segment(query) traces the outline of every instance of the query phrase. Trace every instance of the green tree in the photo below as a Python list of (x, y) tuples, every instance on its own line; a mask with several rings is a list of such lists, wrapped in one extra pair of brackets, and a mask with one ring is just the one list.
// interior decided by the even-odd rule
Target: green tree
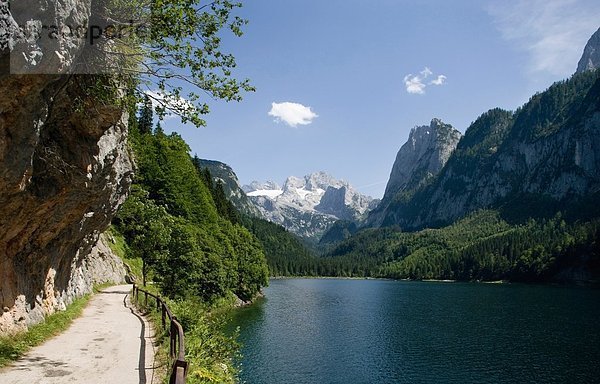
[(140, 133), (143, 134), (148, 134), (152, 133), (153, 121), (153, 107), (152, 102), (149, 96), (145, 95), (144, 101), (140, 110), (138, 122), (137, 126)]
[(223, 99), (229, 101), (240, 101), (242, 92), (254, 91), (248, 79), (238, 80), (233, 73), (236, 63), (234, 56), (221, 48), (225, 31), (236, 37), (242, 36), (242, 27), (248, 22), (234, 14), (242, 5), (241, 1), (215, 0), (208, 2), (200, 0), (101, 0), (93, 3), (97, 16), (113, 24), (127, 26), (131, 20), (135, 20), (136, 34), (124, 34), (124, 38), (112, 40), (113, 44), (104, 44), (103, 51), (108, 53), (106, 62), (121, 67), (120, 73), (130, 77), (130, 84), (137, 86), (137, 103), (147, 96), (153, 100), (160, 120), (168, 113), (179, 115), (184, 123), (190, 122), (197, 126), (206, 125), (201, 116), (209, 112), (209, 106), (202, 97), (206, 95), (212, 99)]
[(152, 200), (148, 198), (148, 192), (141, 188), (134, 186), (131, 194), (121, 208), (117, 217), (117, 226), (124, 235), (129, 244), (134, 256), (142, 259), (142, 271), (143, 285), (146, 286), (149, 267), (155, 266), (160, 260), (165, 259), (168, 252), (168, 246), (171, 241), (172, 226), (174, 218), (162, 207), (155, 204)]
[[(197, 170), (198, 159), (194, 160), (189, 154), (189, 147), (178, 134), (167, 135), (163, 134), (150, 135), (132, 134), (131, 141), (138, 164), (138, 171), (130, 197), (119, 212), (115, 225), (124, 235), (130, 246), (144, 261), (154, 280), (166, 296), (173, 298), (188, 298), (193, 297), (209, 302), (235, 292), (246, 300), (254, 296), (267, 281), (266, 264), (261, 245), (248, 231), (231, 218), (238, 214), (225, 196), (222, 188), (211, 188), (205, 184), (203, 174)], [(212, 195), (216, 192), (218, 197)]]

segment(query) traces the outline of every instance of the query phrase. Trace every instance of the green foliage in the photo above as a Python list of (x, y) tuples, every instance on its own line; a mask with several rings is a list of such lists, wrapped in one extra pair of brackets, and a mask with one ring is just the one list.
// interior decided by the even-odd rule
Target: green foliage
[(138, 170), (130, 195), (113, 221), (114, 227), (127, 243), (123, 247), (129, 259), (138, 258), (144, 261), (144, 275), (151, 277), (155, 284), (147, 288), (158, 288), (162, 296), (172, 299), (169, 304), (183, 326), (186, 334), (186, 359), (190, 365), (187, 383), (234, 383), (236, 371), (233, 362), (238, 347), (233, 338), (222, 331), (223, 318), (214, 307), (228, 305), (235, 295), (245, 301), (253, 299), (263, 286), (268, 283), (268, 269), (261, 244), (248, 230), (238, 223), (237, 214), (225, 197), (222, 187), (212, 183), (211, 174), (197, 167), (197, 161), (189, 156), (189, 147), (178, 134), (168, 135), (157, 129), (154, 133), (142, 132), (133, 125), (131, 132), (131, 145), (135, 154)]
[(169, 136), (159, 132), (155, 135), (142, 134), (132, 131), (131, 143), (134, 150), (138, 167), (137, 183), (149, 193), (148, 198), (154, 201), (156, 205), (164, 207), (171, 215), (183, 217), (199, 225), (217, 222), (218, 215), (209, 191), (200, 179), (188, 153), (190, 148), (181, 137), (175, 133)]
[(568, 125), (569, 121), (581, 114), (580, 108), (589, 92), (600, 76), (600, 71), (587, 71), (576, 75), (567, 80), (557, 82), (545, 91), (535, 95), (521, 108), (516, 111), (512, 135), (528, 141), (532, 141), (553, 134)]
[[(118, 89), (136, 89), (130, 95), (139, 103), (150, 97), (154, 102), (156, 112), (161, 120), (167, 113), (173, 113), (180, 116), (183, 123), (190, 122), (197, 126), (206, 125), (201, 116), (209, 112), (205, 98), (239, 101), (243, 92), (254, 91), (248, 79), (240, 80), (234, 76), (236, 62), (233, 55), (223, 50), (222, 42), (227, 32), (234, 37), (242, 36), (242, 27), (248, 22), (234, 14), (242, 3), (226, 0), (216, 0), (209, 2), (198, 0), (100, 0), (92, 2), (92, 17), (124, 28), (123, 34), (116, 34), (109, 39), (98, 39), (92, 54), (86, 56), (86, 65), (111, 68), (115, 74), (110, 76), (119, 79), (109, 87), (113, 92)], [(108, 88), (93, 87), (93, 93), (98, 96), (106, 97)], [(145, 132), (149, 126), (144, 123), (140, 128)], [(112, 103), (122, 97), (112, 97)]]
[(369, 276), (416, 279), (499, 280), (524, 281), (553, 281), (562, 279), (560, 272), (570, 268), (583, 267), (600, 277), (600, 220), (567, 224), (560, 214), (550, 219), (535, 220), (531, 219), (522, 224), (512, 225), (502, 219), (498, 211), (477, 211), (450, 226), (439, 229), (430, 229), (409, 233), (389, 228), (364, 230), (336, 247), (324, 260), (337, 260), (342, 269), (336, 273), (340, 275), (357, 275), (347, 268), (360, 266)]
[[(253, 243), (252, 247), (247, 250), (236, 249), (236, 253), (240, 255), (252, 255), (252, 249), (262, 248), (268, 264), (268, 272), (271, 276), (312, 275), (317, 275), (315, 265), (319, 262), (300, 240), (281, 226), (256, 217), (244, 215), (237, 211), (232, 202), (226, 196), (222, 180), (215, 181), (208, 167), (203, 167), (200, 159), (195, 155), (192, 160), (204, 184), (210, 191), (219, 215), (233, 224), (239, 224), (251, 232), (253, 236), (247, 238), (247, 243)], [(248, 296), (247, 292), (239, 291), (237, 295), (245, 301)], [(240, 281), (240, 285), (247, 285), (246, 281)], [(254, 265), (255, 271), (260, 271), (259, 267)], [(242, 233), (239, 238), (247, 236)], [(254, 264), (249, 260), (248, 265)], [(245, 243), (238, 243), (238, 247)]]
[[(188, 371), (186, 383), (196, 384), (205, 383), (236, 383), (236, 376), (237, 372), (234, 362), (238, 355), (239, 346), (236, 340), (237, 336), (236, 332), (225, 332), (225, 321), (234, 301), (229, 297), (218, 300), (210, 305), (192, 296), (185, 299), (169, 300), (163, 298), (184, 329), (186, 360), (188, 364)], [(135, 304), (143, 310), (154, 325), (158, 347), (155, 358), (158, 366), (169, 366), (173, 362), (169, 356), (170, 338), (167, 330), (163, 329), (161, 315), (154, 305), (145, 306), (142, 298)], [(148, 291), (158, 294), (149, 286)]]
[(21, 333), (8, 337), (0, 337), (0, 367), (4, 366), (18, 359), (30, 349), (36, 346), (66, 330), (69, 327), (73, 320), (80, 316), (82, 312), (89, 300), (90, 296), (86, 295), (76, 300), (63, 311), (57, 312), (47, 317), (44, 322), (31, 326), (27, 332)]
[(148, 266), (156, 265), (163, 257), (167, 253), (174, 219), (171, 215), (169, 215), (164, 207), (156, 205), (153, 200), (148, 198), (148, 193), (138, 186), (134, 185), (130, 196), (120, 209), (119, 216), (119, 224), (122, 229), (122, 233), (129, 242), (130, 255), (134, 258), (139, 258), (143, 260), (142, 271), (143, 284), (145, 287), (147, 279)]
[(238, 353), (239, 346), (236, 341), (236, 335), (226, 335), (223, 331), (226, 320), (225, 314), (209, 313), (206, 306), (192, 300), (171, 302), (170, 306), (185, 330), (186, 352), (186, 359), (190, 367), (188, 373), (186, 382), (191, 384), (210, 383), (235, 383), (236, 368), (233, 362)]
[(326, 246), (340, 242), (349, 238), (358, 231), (357, 224), (353, 221), (342, 220), (338, 220), (325, 232), (319, 241), (319, 245)]
[(281, 226), (259, 218), (251, 217), (245, 217), (243, 220), (244, 226), (258, 239), (264, 250), (267, 259), (270, 276), (315, 276), (319, 275), (319, 261), (294, 234), (291, 233)]
[(513, 113), (498, 108), (494, 108), (483, 114), (474, 122), (469, 127), (464, 136), (459, 143), (451, 159), (464, 167), (472, 166), (470, 167), (482, 166), (485, 162), (485, 160), (497, 152), (509, 132), (512, 122)]
[(150, 275), (165, 296), (178, 299), (195, 298), (210, 302), (234, 293), (244, 300), (250, 300), (267, 282), (268, 272), (263, 251), (260, 245), (248, 231), (218, 209), (213, 197), (223, 193), (217, 186), (213, 189), (206, 185), (205, 178), (195, 165), (188, 153), (189, 147), (178, 134), (168, 135), (160, 132), (154, 134), (142, 133), (134, 129), (131, 136), (131, 144), (134, 150), (139, 170), (129, 198), (123, 205), (114, 221), (115, 226), (128, 242), (130, 255), (144, 260), (144, 276)]
[(152, 101), (148, 95), (145, 95), (143, 105), (139, 117), (137, 127), (140, 133), (144, 134), (148, 134), (152, 132), (153, 122), (153, 110)]
[(229, 199), (227, 198), (223, 184), (221, 180), (214, 182), (210, 171), (208, 168), (202, 167), (200, 159), (195, 155), (192, 160), (193, 164), (200, 176), (200, 179), (209, 190), (218, 213), (222, 217), (234, 224), (240, 223), (241, 221), (240, 214)]
[[(232, 75), (237, 63), (233, 55), (223, 51), (221, 42), (226, 31), (237, 37), (242, 36), (242, 27), (248, 22), (234, 14), (237, 8), (241, 7), (242, 3), (225, 0), (217, 0), (206, 3), (200, 0), (135, 0), (130, 2), (114, 1), (109, 8), (114, 19), (127, 23), (133, 16), (145, 25), (147, 33), (138, 34), (129, 44), (120, 48), (124, 52), (113, 56), (129, 58), (134, 57), (137, 61), (137, 67), (129, 63), (125, 72), (131, 72), (138, 78), (141, 86), (157, 91), (149, 94), (156, 104), (156, 111), (161, 119), (167, 113), (174, 113), (180, 116), (183, 123), (190, 122), (197, 126), (206, 125), (201, 116), (209, 112), (208, 104), (201, 99), (206, 94), (209, 98), (240, 101), (242, 92), (254, 91), (248, 79), (238, 80)], [(140, 95), (144, 93), (140, 88)]]

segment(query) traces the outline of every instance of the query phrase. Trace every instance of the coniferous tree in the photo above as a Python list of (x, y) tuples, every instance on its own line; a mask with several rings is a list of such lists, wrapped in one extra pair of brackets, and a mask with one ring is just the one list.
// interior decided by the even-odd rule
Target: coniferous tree
[(152, 132), (153, 120), (153, 106), (150, 97), (146, 95), (142, 106), (140, 110), (138, 122), (138, 129), (141, 134), (149, 134)]
[(158, 121), (155, 128), (154, 133), (156, 135), (164, 135), (164, 131), (163, 129), (160, 121)]

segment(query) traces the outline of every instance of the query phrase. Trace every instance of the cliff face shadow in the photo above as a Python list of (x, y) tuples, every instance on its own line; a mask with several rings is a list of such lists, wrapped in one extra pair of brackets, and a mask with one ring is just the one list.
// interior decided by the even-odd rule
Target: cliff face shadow
[(97, 293), (99, 294), (105, 294), (109, 295), (112, 294), (123, 295), (127, 295), (131, 292), (129, 290), (125, 291), (106, 291), (102, 290)]
[[(138, 365), (139, 384), (146, 384), (147, 382), (145, 366), (146, 367), (145, 355), (146, 353), (146, 345), (145, 334), (146, 326), (144, 321), (142, 317), (133, 310), (133, 308), (127, 305), (127, 299), (129, 296), (128, 291), (127, 294), (123, 299), (123, 305), (130, 310), (133, 315), (139, 320), (141, 327), (139, 339), (140, 339), (140, 345)], [(113, 293), (112, 291), (107, 293)]]
[(69, 364), (63, 361), (50, 359), (40, 356), (24, 356), (10, 366), (11, 368), (16, 370), (27, 371), (31, 370), (31, 366), (39, 366), (43, 368), (50, 368), (65, 367)]

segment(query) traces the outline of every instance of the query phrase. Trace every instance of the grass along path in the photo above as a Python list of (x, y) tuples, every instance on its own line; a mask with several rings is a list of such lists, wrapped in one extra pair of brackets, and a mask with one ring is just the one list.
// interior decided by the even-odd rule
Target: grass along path
[(27, 351), (64, 331), (71, 325), (72, 321), (80, 316), (88, 302), (91, 296), (89, 294), (76, 300), (64, 311), (58, 312), (47, 317), (44, 322), (30, 327), (27, 332), (21, 333), (8, 337), (0, 337), (0, 368), (5, 366), (23, 356)]
[(77, 382), (92, 383), (151, 383), (153, 377), (154, 351), (151, 326), (133, 310), (129, 300), (130, 284), (103, 289), (91, 298), (83, 310), (81, 316), (73, 321), (71, 326), (63, 333), (32, 349), (10, 365), (0, 369), (0, 383), (26, 384), (47, 383), (51, 382), (56, 384)]

